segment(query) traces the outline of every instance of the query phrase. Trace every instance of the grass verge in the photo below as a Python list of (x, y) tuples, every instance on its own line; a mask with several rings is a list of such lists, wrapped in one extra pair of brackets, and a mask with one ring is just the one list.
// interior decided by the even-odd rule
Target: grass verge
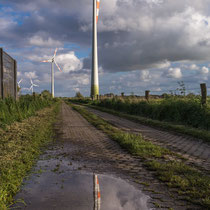
[[(188, 166), (182, 162), (179, 158), (179, 161), (176, 161), (177, 157), (175, 154), (166, 149), (160, 147), (149, 142), (144, 140), (141, 135), (137, 135), (125, 132), (118, 129), (99, 117), (89, 112), (84, 108), (70, 104), (73, 108), (77, 111), (86, 119), (97, 128), (101, 130), (107, 134), (112, 139), (118, 142), (122, 147), (127, 149), (131, 154), (140, 156), (145, 163), (145, 166), (150, 170), (154, 171), (159, 179), (167, 184), (171, 188), (181, 195), (187, 200), (200, 205), (206, 208), (210, 208), (210, 177), (203, 174), (198, 170)], [(167, 157), (174, 156), (174, 160), (172, 161)]]
[(50, 107), (44, 109), (37, 112), (35, 116), (29, 118), (22, 121), (18, 123), (14, 123), (7, 127), (5, 131), (2, 130), (0, 134), (0, 199), (0, 209), (8, 209), (13, 200), (13, 197), (19, 190), (23, 180), (34, 164), (36, 159), (41, 153), (42, 148), (48, 144), (53, 138), (53, 124), (59, 109), (59, 103), (56, 103)]
[(147, 158), (155, 157), (159, 158), (172, 153), (167, 149), (158, 146), (151, 143), (152, 142), (145, 141), (141, 135), (139, 134), (135, 134), (124, 132), (115, 127), (108, 123), (104, 120), (95, 115), (90, 113), (85, 109), (77, 106), (71, 105), (76, 111), (77, 111), (86, 119), (97, 128), (108, 134), (108, 136), (119, 143), (122, 147), (127, 149), (131, 154), (141, 156), (141, 157), (146, 159)]

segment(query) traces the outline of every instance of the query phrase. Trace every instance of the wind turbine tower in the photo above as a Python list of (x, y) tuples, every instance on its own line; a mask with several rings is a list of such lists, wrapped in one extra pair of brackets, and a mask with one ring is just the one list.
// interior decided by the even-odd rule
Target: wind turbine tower
[(93, 29), (92, 46), (92, 66), (91, 83), (91, 97), (94, 98), (98, 96), (99, 94), (99, 87), (98, 70), (98, 58), (97, 41), (97, 25), (99, 13), (100, 0), (93, 0)]
[(57, 48), (56, 47), (54, 54), (54, 55), (51, 59), (42, 61), (43, 62), (47, 62), (51, 63), (51, 92), (53, 99), (54, 97), (54, 63), (55, 63), (58, 69), (58, 70), (62, 72), (60, 68), (56, 62), (55, 57), (57, 52)]

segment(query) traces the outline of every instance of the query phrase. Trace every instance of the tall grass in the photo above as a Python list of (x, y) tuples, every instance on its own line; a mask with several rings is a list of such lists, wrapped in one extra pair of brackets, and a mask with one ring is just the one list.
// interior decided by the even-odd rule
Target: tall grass
[(105, 99), (100, 101), (96, 101), (90, 102), (94, 105), (111, 109), (129, 114), (134, 115), (151, 118), (151, 119), (163, 121), (176, 123), (203, 129), (210, 130), (210, 107), (209, 98), (207, 105), (204, 107), (201, 106), (200, 99), (197, 97), (188, 98), (172, 97), (171, 98), (161, 99), (155, 99), (148, 102), (143, 100), (127, 98), (125, 99), (121, 98)]
[(35, 112), (45, 107), (49, 106), (53, 104), (54, 100), (48, 97), (45, 97), (41, 95), (23, 95), (25, 96), (21, 96), (16, 102), (13, 98), (7, 98), (3, 100), (0, 100), (0, 128), (5, 128), (5, 126), (10, 124), (16, 121), (20, 121), (35, 114)]

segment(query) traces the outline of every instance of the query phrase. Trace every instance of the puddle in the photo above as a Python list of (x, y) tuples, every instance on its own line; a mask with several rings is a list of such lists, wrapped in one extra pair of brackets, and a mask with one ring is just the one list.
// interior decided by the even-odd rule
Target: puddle
[(54, 150), (49, 150), (46, 154), (41, 156), (34, 171), (29, 178), (30, 179), (24, 181), (24, 184), (20, 192), (13, 198), (17, 201), (18, 200), (23, 199), (26, 204), (20, 202), (13, 205), (11, 209), (43, 210), (110, 210), (148, 210), (147, 204), (149, 197), (144, 194), (126, 181), (122, 179), (109, 175), (96, 174), (98, 175), (100, 194), (100, 208), (95, 208), (94, 203), (95, 199), (94, 194), (95, 185), (93, 173), (87, 172), (83, 170), (78, 170), (82, 165), (77, 162), (72, 160), (64, 155), (60, 155)]
[[(29, 182), (25, 185), (20, 193), (16, 197), (16, 199), (23, 199), (27, 205), (27, 207), (20, 203), (16, 204), (15, 209), (46, 210), (56, 209), (57, 210), (65, 209), (84, 210), (94, 209), (94, 195), (93, 174), (85, 173), (78, 173), (74, 172), (70, 173), (59, 174), (47, 172), (43, 172), (40, 176), (37, 176), (33, 182)], [(148, 210), (147, 203), (149, 197), (145, 195), (127, 182), (121, 179), (106, 175), (98, 175), (98, 177), (100, 188), (101, 201), (100, 208), (102, 210)]]

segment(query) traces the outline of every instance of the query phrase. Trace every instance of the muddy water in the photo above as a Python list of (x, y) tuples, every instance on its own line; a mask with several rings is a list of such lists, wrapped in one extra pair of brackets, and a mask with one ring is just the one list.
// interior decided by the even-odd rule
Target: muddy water
[[(93, 173), (85, 171), (83, 167), (82, 171), (81, 168), (80, 163), (65, 157), (65, 153), (58, 157), (56, 150), (49, 150), (46, 154), (42, 156), (28, 180), (25, 180), (24, 185), (19, 193), (15, 197), (16, 201), (23, 199), (25, 203), (18, 202), (12, 207), (16, 209), (41, 210), (63, 210), (67, 209), (72, 210), (90, 210), (94, 209), (94, 198), (93, 193), (94, 189), (93, 184)], [(100, 187), (101, 199), (101, 206), (100, 210), (144, 210), (148, 209), (147, 204), (149, 197), (145, 195), (139, 190), (125, 180), (116, 177), (110, 174), (98, 174), (98, 178)]]

